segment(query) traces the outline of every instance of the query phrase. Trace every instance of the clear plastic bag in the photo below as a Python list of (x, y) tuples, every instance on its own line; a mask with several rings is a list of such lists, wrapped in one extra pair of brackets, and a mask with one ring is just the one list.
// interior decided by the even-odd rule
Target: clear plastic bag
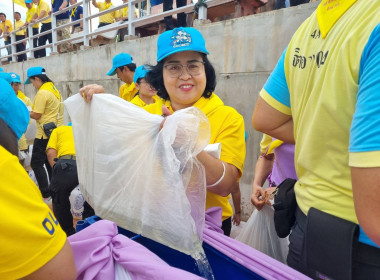
[(159, 131), (163, 117), (148, 113), (143, 109), (110, 94), (99, 94), (94, 96), (90, 104), (85, 103), (82, 97), (78, 94), (66, 100), (65, 104), (73, 124), (79, 181), (82, 193), (86, 200), (100, 217), (116, 222), (120, 226), (190, 255), (195, 255), (202, 249), (200, 243), (203, 233), (205, 209), (206, 185), (204, 168), (195, 157), (209, 143), (210, 129), (207, 117), (198, 109), (193, 107), (177, 111), (166, 119), (164, 127)]
[(279, 238), (277, 235), (274, 224), (274, 209), (270, 206), (265, 204), (262, 210), (254, 210), (251, 216), (248, 220), (246, 224), (236, 239), (277, 260), (281, 262), (286, 264), (286, 259), (288, 252), (288, 238)]

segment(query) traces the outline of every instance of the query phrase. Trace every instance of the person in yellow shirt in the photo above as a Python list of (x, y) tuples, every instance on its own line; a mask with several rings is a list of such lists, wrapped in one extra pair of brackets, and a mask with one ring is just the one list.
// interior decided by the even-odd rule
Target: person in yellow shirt
[(17, 98), (8, 82), (0, 78), (0, 135), (0, 208), (2, 215), (0, 222), (0, 242), (2, 246), (0, 253), (0, 279), (52, 279), (67, 280), (76, 279), (76, 268), (72, 249), (63, 231), (47, 205), (43, 203), (41, 195), (38, 189), (20, 164), (17, 157), (17, 141), (25, 131), (29, 121), (29, 112), (21, 100)]
[[(20, 77), (18, 74), (12, 72), (10, 73), (9, 74), (11, 79), (11, 83), (10, 83), (15, 93), (19, 99), (23, 101), (23, 102), (26, 106), (31, 108), (32, 104), (31, 100), (20, 90), (20, 86), (21, 82)], [(28, 145), (24, 134), (23, 134), (20, 139), (18, 143), (19, 150), (21, 151), (28, 152)]]
[[(4, 13), (0, 13), (0, 21), (1, 19), (0, 26), (0, 36), (3, 35), (4, 35), (4, 43), (6, 46), (11, 44), (11, 39), (10, 32), (13, 31), (13, 26), (11, 22), (11, 21), (6, 19), (6, 15)], [(12, 51), (10, 45), (7, 49), (8, 55), (12, 55)], [(8, 62), (12, 61), (12, 57), (8, 57)]]
[[(26, 29), (24, 29), (20, 30), (18, 29), (23, 28), (25, 24), (24, 23), (21, 19), (21, 15), (19, 12), (15, 12), (14, 14), (15, 22), (15, 30), (18, 30), (16, 33), (16, 41), (19, 41), (24, 39), (27, 38), (26, 31)], [(26, 41), (23, 42), (16, 45), (16, 51), (18, 52), (25, 51), (26, 47)], [(17, 55), (17, 61), (20, 62), (25, 61), (27, 60), (27, 56), (25, 52), (24, 54)]]
[[(36, 12), (31, 20), (32, 24), (33, 23), (43, 18), (47, 17), (49, 18), (45, 19), (41, 22), (41, 26), (40, 33), (42, 33), (46, 31), (51, 30), (52, 27), (51, 22), (51, 17), (48, 17), (49, 15), (50, 10), (51, 10), (49, 5), (45, 2), (42, 0), (33, 0), (33, 2), (36, 6)], [(47, 40), (50, 43), (52, 43), (52, 33), (48, 33), (48, 34), (43, 35), (38, 38), (38, 46), (45, 46)], [(44, 48), (36, 51), (37, 54), (37, 58), (44, 57), (46, 56), (46, 49)]]
[[(115, 22), (115, 19), (118, 17), (117, 12), (118, 11), (114, 11), (103, 15), (99, 17), (99, 23), (98, 28), (108, 25)], [(103, 2), (97, 2), (96, 0), (92, 0), (92, 2), (93, 6), (99, 9), (99, 12), (101, 12), (105, 10), (107, 10), (114, 7), (111, 1), (112, 0), (106, 0)]]
[(107, 74), (108, 76), (112, 76), (116, 74), (119, 79), (125, 83), (120, 87), (119, 92), (119, 96), (123, 99), (127, 101), (131, 101), (136, 94), (138, 90), (133, 80), (136, 68), (136, 64), (134, 63), (132, 58), (129, 54), (125, 53), (121, 53), (113, 57), (113, 63), (112, 68)]
[(144, 65), (142, 66), (137, 67), (134, 76), (134, 82), (138, 91), (136, 95), (131, 101), (131, 103), (137, 106), (142, 107), (156, 102), (159, 98), (157, 95), (157, 91), (146, 81), (145, 77), (149, 70)]
[[(48, 160), (53, 170), (51, 182), (49, 188), (50, 189), (53, 202), (53, 210), (56, 217), (62, 228), (66, 233), (68, 237), (76, 232), (73, 226), (73, 217), (70, 210), (70, 202), (69, 198), (72, 191), (79, 184), (77, 171), (75, 147), (72, 127), (71, 123), (67, 126), (62, 126), (54, 129), (48, 142), (46, 152)], [(84, 208), (87, 216), (82, 216), (83, 219), (96, 214), (88, 203), (85, 203)]]
[[(234, 108), (224, 105), (223, 101), (213, 92), (216, 85), (216, 76), (215, 71), (207, 56), (209, 53), (205, 46), (205, 41), (201, 33), (194, 28), (177, 28), (171, 31), (166, 31), (159, 36), (157, 46), (157, 65), (153, 66), (146, 77), (147, 81), (157, 90), (160, 98), (156, 103), (145, 106), (144, 109), (151, 113), (161, 115), (169, 115), (178, 110), (193, 106), (199, 108), (208, 118), (211, 131), (210, 143), (221, 143), (221, 153), (220, 160), (203, 151), (196, 156), (203, 165), (206, 172), (207, 195), (206, 200), (206, 209), (213, 207), (222, 207), (221, 223), (224, 234), (229, 235), (231, 230), (233, 210), (229, 202), (229, 197), (235, 186), (237, 181), (243, 175), (246, 150), (245, 139), (244, 119)], [(80, 90), (86, 101), (90, 101), (94, 93), (104, 93), (104, 88), (99, 85), (88, 85)]]
[[(32, 19), (33, 19), (35, 13), (37, 12), (36, 7), (33, 2), (33, 0), (25, 0), (25, 4), (27, 8), (26, 16), (26, 20), (24, 26), (26, 27), (30, 24)], [(32, 35), (37, 35), (39, 32), (39, 23), (32, 25)], [(33, 38), (33, 48), (36, 48), (38, 45), (38, 38)], [(37, 53), (38, 52), (34, 52), (34, 58), (38, 58)], [(27, 28), (27, 35), (30, 36), (28, 33), (29, 32)]]
[[(63, 105), (61, 95), (47, 75), (44, 68), (40, 67), (32, 67), (27, 70), (27, 79), (24, 84), (31, 84), (38, 90), (33, 101), (32, 110), (30, 113), (30, 117), (36, 120), (37, 130), (33, 146), (31, 165), (36, 177), (41, 192), (46, 202), (50, 202), (50, 192), (48, 188), (48, 178), (50, 178), (52, 170), (45, 153), (49, 137), (46, 133), (54, 127), (60, 127), (63, 123)], [(46, 166), (47, 174), (45, 170), (44, 165)], [(48, 125), (50, 129), (45, 129)]]
[[(129, 16), (128, 7), (129, 6), (127, 6), (117, 12), (117, 16), (116, 21), (127, 21)], [(119, 34), (119, 39), (120, 41), (124, 41), (124, 36), (127, 36), (128, 34), (128, 28), (121, 28), (123, 29), (119, 29), (118, 36)], [(137, 10), (135, 7), (134, 12), (134, 18), (137, 18), (138, 16)], [(123, 4), (129, 3), (128, 2), (128, 0), (123, 0)]]

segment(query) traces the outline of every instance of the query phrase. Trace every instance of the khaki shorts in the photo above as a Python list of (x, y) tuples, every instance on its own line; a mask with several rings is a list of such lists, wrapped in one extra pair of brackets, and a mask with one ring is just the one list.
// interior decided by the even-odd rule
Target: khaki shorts
[[(70, 27), (67, 27), (57, 30), (57, 41), (59, 41), (70, 38)], [(66, 52), (73, 51), (73, 47), (71, 43), (70, 42), (66, 42), (57, 46), (60, 53)], [(58, 19), (56, 23), (57, 27), (58, 27), (62, 25), (70, 23), (70, 19), (60, 19), (59, 21)]]

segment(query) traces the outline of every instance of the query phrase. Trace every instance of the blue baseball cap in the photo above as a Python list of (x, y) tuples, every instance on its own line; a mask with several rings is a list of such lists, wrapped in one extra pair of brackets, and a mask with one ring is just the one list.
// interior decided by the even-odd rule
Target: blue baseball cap
[(195, 51), (200, 52), (206, 54), (210, 54), (207, 50), (205, 45), (205, 41), (201, 33), (197, 29), (190, 27), (179, 27), (165, 32), (160, 35), (157, 42), (157, 62), (161, 61), (165, 58), (173, 54), (178, 52), (189, 51)]
[(31, 0), (25, 0), (25, 3), (29, 3), (27, 4), (34, 2)]
[(4, 72), (4, 71), (0, 66), (0, 72)]
[(11, 79), (11, 83), (14, 82), (21, 83), (20, 76), (17, 74), (13, 72), (10, 72), (9, 74)]
[(8, 82), (9, 83), (11, 83), (12, 82), (10, 74), (5, 72), (0, 72), (0, 79), (2, 79)]
[(133, 82), (136, 83), (137, 83), (138, 79), (143, 78), (144, 78), (149, 71), (144, 65), (137, 67), (135, 71), (134, 77), (133, 78)]
[(129, 64), (133, 63), (133, 59), (132, 58), (129, 54), (125, 53), (121, 53), (113, 57), (113, 61), (111, 62), (113, 63), (112, 68), (107, 74), (108, 76), (112, 76), (116, 74), (116, 68)]
[(45, 72), (43, 67), (36, 66), (38, 67), (30, 67), (27, 71), (27, 78), (25, 82), (24, 83), (24, 84), (28, 84), (32, 83), (30, 81), (30, 77), (37, 76), (35, 75), (45, 74), (46, 76), (46, 72)]
[(19, 99), (12, 88), (8, 82), (0, 78), (0, 89), (1, 87), (0, 96), (0, 118), (13, 130), (17, 137), (18, 140), (26, 130), (29, 122), (29, 112), (26, 106), (23, 101)]

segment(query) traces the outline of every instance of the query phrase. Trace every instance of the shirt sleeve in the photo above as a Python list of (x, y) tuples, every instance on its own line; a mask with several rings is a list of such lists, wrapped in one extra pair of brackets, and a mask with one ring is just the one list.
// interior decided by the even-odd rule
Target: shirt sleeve
[(262, 141), (261, 139), (260, 146), (260, 152), (262, 153), (266, 153), (267, 150), (272, 142), (272, 136), (266, 135), (268, 134), (263, 134)]
[(56, 256), (58, 252), (62, 249), (66, 240), (66, 235), (61, 228), (53, 214), (47, 205), (43, 202), (41, 194), (38, 188), (33, 182), (20, 164), (17, 157), (13, 156), (0, 146), (0, 169), (1, 187), (0, 206), (2, 216), (0, 220), (0, 228), (2, 233), (0, 236), (0, 243), (2, 247), (0, 251), (0, 279), (20, 279), (40, 268)]
[(215, 139), (215, 143), (221, 143), (221, 154), (220, 159), (235, 166), (239, 171), (239, 177), (241, 177), (243, 173), (244, 169), (244, 164), (246, 151), (245, 138), (245, 134), (244, 121), (242, 116), (235, 112), (233, 117), (228, 120), (225, 127), (219, 134)]
[(380, 167), (380, 143), (379, 139), (380, 135), (380, 51), (380, 23), (372, 32), (362, 54), (359, 72), (359, 83), (356, 106), (351, 126), (349, 150), (350, 154), (349, 162), (350, 166), (357, 167)]
[(53, 130), (49, 139), (46, 149), (46, 151), (50, 148), (57, 150), (57, 140), (58, 140), (57, 136), (57, 132), (59, 128), (57, 128)]
[(260, 93), (261, 98), (262, 98), (271, 106), (277, 110), (285, 114), (289, 115), (291, 114), (290, 105), (290, 96), (288, 87), (286, 79), (284, 63), (285, 63), (285, 55), (288, 49), (285, 49), (277, 64), (275, 68), (269, 77)]

